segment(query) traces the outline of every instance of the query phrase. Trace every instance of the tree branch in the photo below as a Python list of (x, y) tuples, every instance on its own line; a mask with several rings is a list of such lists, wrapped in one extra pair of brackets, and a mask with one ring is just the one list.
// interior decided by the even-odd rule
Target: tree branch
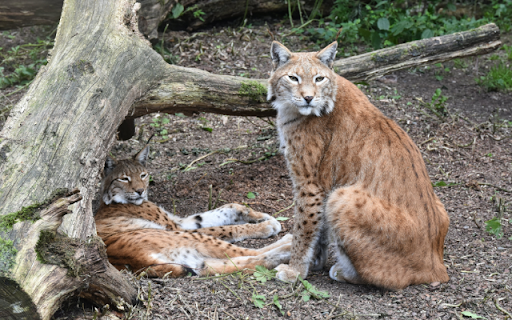
[[(157, 86), (148, 92), (133, 105), (127, 117), (132, 118), (155, 112), (177, 113), (206, 112), (231, 115), (267, 117), (275, 115), (275, 112), (266, 101), (267, 80), (261, 79), (250, 80), (240, 77), (212, 74), (202, 70), (168, 65), (165, 71), (167, 75)], [(441, 62), (453, 59), (488, 53), (497, 49), (501, 45), (499, 28), (494, 24), (488, 24), (478, 28), (463, 32), (411, 42), (340, 60), (334, 62), (334, 68), (337, 73), (352, 81), (370, 80), (395, 71), (412, 67)]]

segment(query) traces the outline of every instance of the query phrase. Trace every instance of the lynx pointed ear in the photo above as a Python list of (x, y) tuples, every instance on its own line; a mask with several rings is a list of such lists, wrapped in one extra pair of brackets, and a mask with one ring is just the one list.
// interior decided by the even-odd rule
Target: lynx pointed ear
[(271, 56), (273, 65), (273, 69), (275, 70), (279, 67), (287, 62), (290, 58), (292, 53), (285, 46), (280, 43), (276, 41), (273, 41), (271, 47)]
[(134, 156), (134, 160), (136, 160), (145, 167), (147, 159), (148, 158), (149, 150), (149, 145), (148, 145), (143, 149), (140, 152)]
[(337, 47), (337, 42), (335, 41), (317, 53), (316, 57), (323, 63), (329, 67), (330, 68), (332, 68), (334, 60), (335, 60)]
[(117, 163), (117, 161), (113, 158), (107, 155), (107, 157), (105, 161), (104, 171), (104, 175), (106, 176), (110, 174), (113, 170)]

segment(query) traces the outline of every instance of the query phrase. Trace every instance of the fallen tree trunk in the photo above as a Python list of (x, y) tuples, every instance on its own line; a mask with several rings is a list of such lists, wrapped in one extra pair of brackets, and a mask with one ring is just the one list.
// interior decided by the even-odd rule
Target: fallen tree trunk
[[(43, 319), (49, 319), (64, 299), (81, 294), (100, 304), (120, 305), (118, 296), (129, 302), (135, 299), (137, 293), (107, 260), (101, 240), (97, 241), (92, 209), (92, 202), (105, 154), (115, 140), (115, 132), (133, 102), (163, 76), (162, 71), (167, 65), (137, 30), (136, 12), (140, 5), (131, 0), (101, 0), (95, 1), (65, 0), (61, 20), (49, 63), (37, 75), (26, 94), (13, 109), (0, 135), (0, 228), (14, 224), (8, 232), (0, 232), (0, 275), (11, 277), (29, 295)], [(79, 188), (82, 200), (73, 203), (60, 228), (59, 241), (63, 243), (59, 252), (65, 251), (65, 256), (77, 260), (69, 265), (49, 258), (44, 258), (44, 249), (34, 247), (43, 236), (42, 231), (53, 232), (40, 226), (45, 217), (35, 222), (25, 221), (29, 212), (32, 221), (38, 218), (36, 208), (44, 208), (57, 190)], [(61, 202), (61, 215), (66, 212), (68, 204)], [(74, 272), (72, 265), (84, 265)], [(87, 261), (93, 264), (90, 268), (85, 266)]]
[[(266, 94), (267, 80), (262, 79), (250, 80), (242, 77), (215, 75), (202, 70), (176, 67), (166, 69), (164, 79), (160, 81), (159, 85), (149, 91), (133, 105), (127, 118), (135, 118), (147, 114), (157, 112), (173, 113), (182, 112), (205, 112), (244, 116), (274, 116), (275, 112), (266, 102)], [(337, 73), (352, 81), (357, 81), (374, 79), (391, 72), (407, 68), (446, 61), (452, 59), (484, 54), (498, 49), (501, 45), (499, 28), (494, 24), (488, 24), (475, 29), (463, 32), (411, 42), (340, 60), (335, 61), (334, 68)]]
[[(286, 1), (258, 0), (183, 0), (179, 2), (184, 8), (183, 13), (175, 23), (193, 30), (212, 22), (248, 16), (252, 14), (279, 13), (287, 12), (288, 6)], [(2, 0), (0, 7), (0, 30), (6, 30), (35, 25), (46, 25), (55, 23), (59, 21), (63, 0)], [(158, 27), (176, 5), (178, 1), (170, 0), (139, 0), (141, 7), (139, 14), (139, 29), (149, 40), (158, 38)], [(311, 6), (316, 2), (313, 0), (301, 0), (302, 8)], [(193, 12), (203, 12), (199, 16), (195, 16)], [(297, 6), (294, 1), (293, 6)]]

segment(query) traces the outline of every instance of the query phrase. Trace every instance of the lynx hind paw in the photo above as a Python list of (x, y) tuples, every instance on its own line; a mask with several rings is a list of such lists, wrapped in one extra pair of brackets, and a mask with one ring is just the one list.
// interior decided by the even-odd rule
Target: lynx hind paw
[(287, 246), (282, 246), (278, 248), (276, 248), (270, 251), (265, 254), (266, 266), (268, 269), (272, 269), (277, 267), (275, 266), (284, 265), (285, 263), (289, 263), (291, 256), (291, 245), (285, 245)]
[(251, 223), (259, 223), (270, 220), (274, 219), (275, 220), (271, 215), (264, 213), (256, 211), (250, 208), (244, 207), (245, 210), (242, 211), (242, 215), (244, 219), (244, 221)]
[(275, 268), (277, 271), (276, 278), (282, 281), (292, 283), (296, 282), (300, 273), (288, 265), (286, 264), (281, 264)]

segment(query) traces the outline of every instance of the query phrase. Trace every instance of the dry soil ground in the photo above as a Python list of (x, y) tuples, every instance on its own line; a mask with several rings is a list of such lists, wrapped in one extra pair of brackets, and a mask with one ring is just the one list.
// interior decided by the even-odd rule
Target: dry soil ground
[[(420, 147), (436, 192), (444, 203), (451, 219), (450, 228), (445, 243), (445, 261), (450, 277), (450, 282), (412, 286), (398, 292), (385, 291), (369, 286), (338, 283), (327, 277), (332, 258), (321, 272), (312, 273), (307, 280), (319, 290), (328, 292), (330, 298), (303, 300), (304, 285), (293, 286), (272, 280), (262, 283), (251, 277), (238, 274), (206, 279), (194, 277), (178, 279), (140, 279), (127, 275), (139, 287), (141, 305), (126, 314), (107, 312), (109, 318), (122, 317), (137, 319), (269, 319), (282, 317), (294, 319), (329, 319), (336, 318), (359, 319), (458, 319), (469, 316), (504, 320), (512, 314), (512, 228), (512, 93), (488, 92), (475, 83), (474, 78), (485, 73), (495, 61), (492, 55), (503, 56), (503, 51), (489, 55), (403, 71), (360, 86), (376, 106), (401, 126)], [(152, 182), (149, 198), (169, 211), (183, 216), (207, 210), (210, 202), (213, 207), (232, 202), (247, 204), (255, 209), (289, 219), (282, 221), (283, 232), (271, 239), (243, 241), (241, 246), (258, 247), (276, 240), (290, 230), (293, 223), (293, 199), (291, 185), (283, 156), (277, 153), (278, 142), (272, 119), (227, 116), (201, 113), (192, 115), (153, 114), (137, 120), (137, 134), (132, 140), (117, 142), (110, 152), (120, 158), (132, 155), (143, 147), (151, 133), (159, 134), (151, 141), (150, 167)], [(255, 78), (266, 78), (270, 70), (269, 47), (271, 41), (262, 22), (250, 28), (217, 27), (196, 33), (168, 32), (163, 39), (172, 53), (172, 59), (179, 65), (204, 69), (214, 73), (240, 75)], [(95, 307), (76, 300), (70, 302), (55, 316), (59, 319), (94, 318)], [(279, 38), (288, 31), (274, 21), (268, 21), (280, 40), (294, 50), (315, 50), (319, 47), (306, 38), (291, 36)], [(449, 97), (446, 104), (449, 115), (444, 119), (437, 118), (426, 106), (437, 88), (442, 88), (442, 95)], [(501, 210), (504, 236), (499, 239), (487, 232), (485, 222), (497, 216)], [(3, 98), (2, 105), (15, 103), (19, 94)], [(265, 300), (262, 309), (254, 306), (255, 295)], [(272, 301), (276, 294), (284, 315)], [(12, 93), (12, 89), (3, 90), (3, 94)]]

